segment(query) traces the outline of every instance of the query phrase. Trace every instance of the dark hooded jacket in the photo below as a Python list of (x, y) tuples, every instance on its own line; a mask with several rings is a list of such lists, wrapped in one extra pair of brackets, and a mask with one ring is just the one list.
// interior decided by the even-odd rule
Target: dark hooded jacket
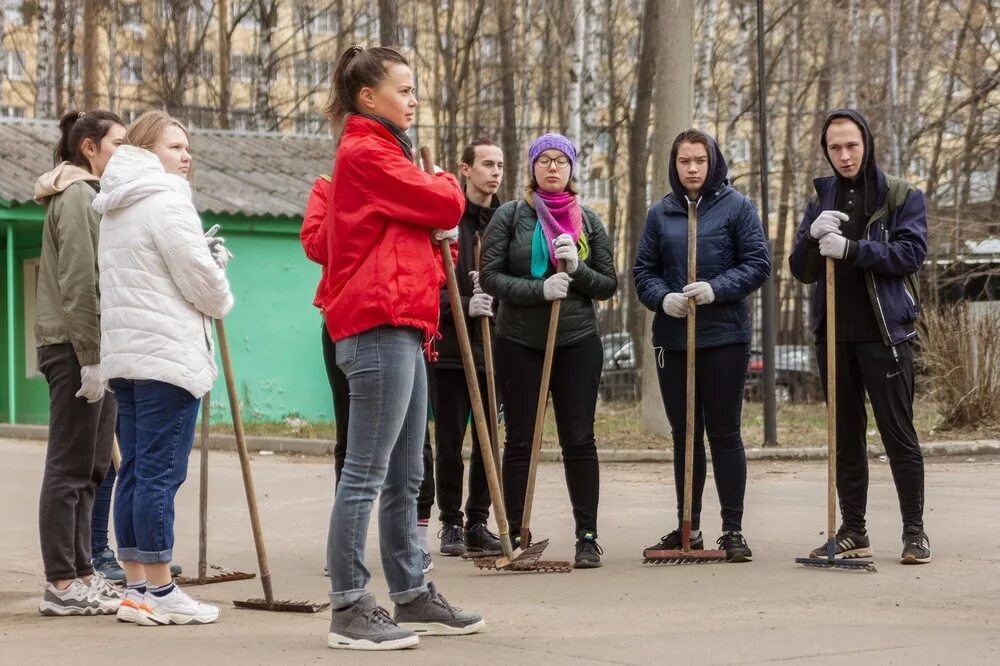
[[(473, 293), (473, 283), (468, 273), (476, 269), (475, 260), (475, 240), (477, 235), (483, 237), (493, 214), (500, 205), (500, 199), (494, 194), (489, 208), (472, 203), (466, 196), (465, 210), (459, 224), (458, 253), (456, 273), (463, 310), (466, 315), (466, 324), (478, 371), (485, 371), (482, 331), (479, 319), (468, 318), (469, 301)], [(436, 367), (444, 369), (456, 369), (460, 371), (463, 367), (457, 334), (447, 289), (441, 289), (441, 317), (439, 325), (440, 338), (436, 346), (438, 354)]]
[[(697, 279), (711, 284), (715, 297), (714, 303), (697, 307), (696, 346), (702, 348), (749, 342), (751, 338), (751, 320), (747, 297), (768, 279), (771, 268), (769, 251), (760, 219), (752, 202), (729, 185), (727, 164), (716, 142), (709, 137), (711, 143), (709, 172), (699, 200), (691, 205), (697, 206)], [(681, 291), (687, 283), (688, 203), (676, 166), (676, 150), (671, 151), (669, 176), (672, 191), (649, 209), (633, 272), (634, 282), (639, 300), (655, 314), (652, 331), (653, 346), (673, 350), (686, 349), (686, 320), (667, 316), (662, 309), (662, 301), (668, 293)]]
[[(826, 156), (826, 129), (835, 118), (848, 118), (862, 130), (865, 148), (859, 185), (864, 188), (865, 228), (859, 240), (849, 242), (847, 261), (864, 271), (870, 303), (884, 343), (893, 347), (916, 336), (915, 325), (919, 309), (915, 277), (927, 254), (926, 206), (923, 193), (900, 179), (887, 176), (875, 163), (874, 138), (864, 117), (856, 111), (845, 109), (832, 112), (823, 127), (820, 146)], [(825, 281), (824, 260), (819, 251), (819, 245), (809, 234), (811, 224), (823, 210), (836, 209), (841, 178), (836, 175), (813, 180), (816, 196), (809, 203), (802, 218), (789, 262), (792, 274), (803, 283), (815, 284), (810, 307), (810, 322), (814, 332), (821, 331), (825, 322)]]

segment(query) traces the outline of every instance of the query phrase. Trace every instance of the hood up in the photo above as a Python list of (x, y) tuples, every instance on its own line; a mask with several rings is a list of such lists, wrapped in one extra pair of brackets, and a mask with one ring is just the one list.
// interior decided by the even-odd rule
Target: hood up
[(149, 151), (133, 146), (120, 146), (112, 156), (100, 181), (101, 191), (95, 198), (93, 205), (94, 209), (103, 215), (113, 210), (127, 207), (153, 194), (164, 191), (174, 191), (190, 202), (192, 195), (189, 183), (180, 176), (166, 173), (156, 155)]
[(830, 124), (837, 119), (847, 119), (854, 123), (860, 130), (863, 138), (864, 152), (859, 178), (864, 190), (865, 214), (870, 215), (874, 212), (877, 189), (877, 167), (875, 161), (875, 150), (874, 137), (864, 116), (859, 112), (853, 109), (837, 109), (828, 114), (822, 129), (820, 140), (824, 156), (833, 169), (838, 180), (847, 182), (849, 181), (841, 176), (830, 158), (827, 149), (826, 132)]
[[(702, 132), (709, 142), (709, 171), (701, 191), (701, 197), (713, 196), (719, 188), (728, 184), (728, 166), (722, 153), (715, 139), (706, 132)], [(677, 149), (672, 147), (669, 165), (669, 180), (673, 194), (679, 204), (685, 208), (686, 192), (676, 168)]]
[(92, 183), (96, 185), (100, 180), (99, 178), (87, 170), (69, 162), (62, 162), (50, 171), (40, 176), (37, 180), (34, 187), (34, 198), (36, 202), (43, 203), (47, 199), (66, 190), (71, 185), (76, 182), (83, 181)]

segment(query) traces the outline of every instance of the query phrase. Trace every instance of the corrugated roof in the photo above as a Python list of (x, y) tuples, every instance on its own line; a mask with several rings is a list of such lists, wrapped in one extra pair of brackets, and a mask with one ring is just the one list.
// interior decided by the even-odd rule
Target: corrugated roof
[[(192, 143), (195, 165), (194, 202), (200, 212), (256, 216), (302, 216), (312, 183), (318, 175), (330, 172), (332, 161), (332, 145), (329, 137), (215, 130), (192, 130)], [(35, 179), (52, 167), (52, 151), (58, 139), (57, 122), (16, 119), (0, 119), (0, 198), (18, 204), (31, 201)]]

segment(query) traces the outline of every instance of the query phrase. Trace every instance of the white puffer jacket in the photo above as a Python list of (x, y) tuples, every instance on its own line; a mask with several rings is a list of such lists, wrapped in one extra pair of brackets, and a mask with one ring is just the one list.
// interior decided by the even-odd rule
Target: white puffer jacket
[(210, 389), (217, 376), (212, 343), (211, 318), (223, 318), (234, 306), (225, 271), (214, 262), (203, 234), (189, 184), (179, 176), (165, 173), (159, 159), (151, 152), (131, 146), (122, 146), (113, 154), (101, 179), (101, 191), (92, 204), (102, 216), (98, 253), (101, 301), (101, 367), (105, 378), (154, 379), (182, 387), (199, 399)]

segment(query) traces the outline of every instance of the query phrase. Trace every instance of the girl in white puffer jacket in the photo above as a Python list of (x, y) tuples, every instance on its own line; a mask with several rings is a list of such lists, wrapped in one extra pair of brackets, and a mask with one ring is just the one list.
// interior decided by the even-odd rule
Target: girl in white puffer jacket
[(215, 238), (211, 248), (203, 233), (187, 179), (191, 166), (188, 133), (180, 123), (161, 111), (144, 113), (129, 128), (125, 143), (110, 160), (101, 180), (102, 189), (92, 206), (103, 215), (98, 253), (101, 296), (101, 368), (119, 402), (117, 431), (122, 457), (114, 503), (115, 531), (128, 588), (117, 618), (146, 625), (205, 623), (218, 619), (218, 608), (194, 601), (173, 584), (169, 570), (173, 545), (174, 496), (185, 479), (201, 397), (210, 389), (217, 375), (212, 345), (211, 319), (224, 317), (234, 305), (224, 268), (227, 251)]

